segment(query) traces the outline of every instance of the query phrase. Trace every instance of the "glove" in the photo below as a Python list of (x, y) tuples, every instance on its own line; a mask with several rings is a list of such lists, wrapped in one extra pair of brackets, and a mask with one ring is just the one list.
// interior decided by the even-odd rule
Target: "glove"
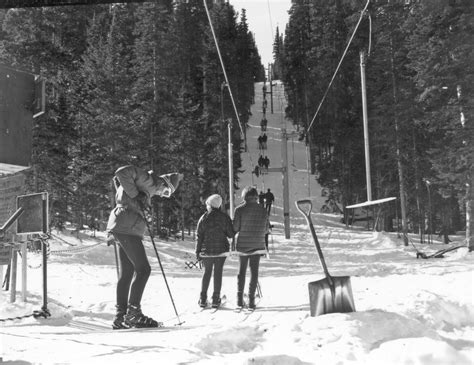
[(148, 206), (148, 198), (147, 194), (141, 191), (140, 191), (136, 197), (134, 198), (141, 210), (146, 210)]
[(170, 174), (165, 174), (160, 176), (164, 181), (166, 185), (161, 194), (162, 197), (170, 197), (176, 190), (183, 179), (184, 175), (180, 173), (168, 173)]
[(109, 232), (107, 236), (106, 242), (107, 244), (107, 246), (111, 246), (115, 244), (115, 238), (112, 233)]

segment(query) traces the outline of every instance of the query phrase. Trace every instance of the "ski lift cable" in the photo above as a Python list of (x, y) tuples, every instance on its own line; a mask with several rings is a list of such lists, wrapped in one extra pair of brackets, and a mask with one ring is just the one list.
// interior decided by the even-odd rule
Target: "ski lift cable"
[(325, 92), (319, 104), (315, 114), (312, 119), (307, 130), (308, 133), (309, 131), (314, 123), (314, 122), (329, 91), (342, 63), (355, 35), (362, 20), (367, 10), (370, 0), (368, 0), (364, 8), (361, 12), (360, 18), (359, 19), (352, 34), (340, 60), (335, 71)]
[(273, 42), (275, 38), (274, 37), (273, 29), (272, 18), (270, 6), (270, 0), (267, 0), (267, 6), (269, 15), (270, 25), (271, 30), (272, 42)]
[(248, 152), (248, 148), (246, 136), (243, 129), (234, 99), (230, 85), (221, 53), (210, 15), (206, 0), (203, 0), (204, 5), (208, 19), (211, 31), (216, 48), (224, 76), (226, 84), (232, 103), (235, 114), (240, 128), (241, 134), (244, 140), (244, 148), (248, 153), (249, 160), (250, 162), (250, 166), (253, 166), (253, 162), (250, 153)]
[(217, 39), (212, 22), (206, 0), (203, 0), (204, 5), (208, 19), (212, 34), (216, 47), (216, 48), (221, 65), (224, 76), (230, 96), (236, 117), (242, 134), (244, 135), (243, 127), (242, 126), (233, 96), (232, 92), (222, 57)]

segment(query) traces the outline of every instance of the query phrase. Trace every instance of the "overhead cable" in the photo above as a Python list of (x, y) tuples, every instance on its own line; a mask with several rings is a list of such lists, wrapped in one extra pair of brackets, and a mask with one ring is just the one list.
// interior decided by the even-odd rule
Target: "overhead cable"
[(368, 0), (364, 8), (361, 12), (360, 18), (359, 19), (351, 36), (337, 67), (325, 92), (319, 105), (314, 116), (313, 117), (308, 127), (307, 132), (310, 130), (317, 116), (333, 82), (337, 74), (346, 54), (350, 45), (351, 45), (353, 39), (364, 16), (369, 4), (370, 0)]
[(209, 11), (208, 9), (206, 0), (203, 0), (204, 5), (213, 37), (216, 47), (221, 65), (222, 69), (225, 79), (230, 96), (234, 110), (240, 129), (242, 134), (245, 135), (244, 132), (239, 116), (233, 96), (232, 92), (223, 61), (220, 50), (212, 22)]

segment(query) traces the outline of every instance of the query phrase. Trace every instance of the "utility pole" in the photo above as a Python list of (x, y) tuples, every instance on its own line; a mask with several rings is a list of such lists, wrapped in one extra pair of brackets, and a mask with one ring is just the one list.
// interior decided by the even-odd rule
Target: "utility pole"
[[(269, 63), (268, 66), (268, 76), (270, 88), (270, 92), (264, 91), (264, 97), (265, 95), (266, 94), (270, 94), (270, 109), (272, 115), (273, 113), (273, 87), (277, 85), (273, 83), (272, 74), (272, 64)], [(264, 86), (265, 84), (265, 82), (264, 80)], [(266, 90), (266, 86), (265, 86), (265, 90)]]
[[(235, 218), (234, 217), (234, 186), (233, 182), (234, 178), (233, 169), (233, 154), (232, 131), (232, 120), (230, 117), (227, 122), (228, 140), (228, 164), (229, 186), (229, 214), (231, 219)], [(221, 87), (221, 114), (222, 122), (225, 122), (224, 115), (224, 88), (228, 86), (226, 82), (222, 82)]]
[(360, 55), (361, 80), (363, 115), (364, 144), (365, 152), (366, 178), (367, 201), (371, 201), (372, 199), (371, 181), (370, 162), (369, 137), (368, 126), (367, 107), (366, 88), (365, 65), (365, 52), (361, 50)]
[(290, 238), (290, 228), (289, 205), (289, 190), (288, 167), (287, 144), (287, 138), (286, 127), (284, 123), (282, 123), (281, 134), (282, 147), (281, 150), (282, 170), (283, 196), (283, 210), (284, 220), (285, 238), (288, 239)]

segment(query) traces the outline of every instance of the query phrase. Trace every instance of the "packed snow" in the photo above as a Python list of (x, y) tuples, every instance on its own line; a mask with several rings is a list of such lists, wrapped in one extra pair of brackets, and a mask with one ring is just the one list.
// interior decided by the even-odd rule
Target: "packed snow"
[[(29, 251), (27, 255), (27, 301), (21, 299), (21, 275), (19, 270), (17, 301), (10, 303), (10, 292), (0, 291), (0, 355), (4, 364), (220, 364), (273, 364), (277, 365), (324, 364), (441, 364), (474, 364), (473, 254), (462, 248), (446, 253), (443, 258), (416, 259), (417, 250), (429, 254), (441, 249), (465, 244), (463, 236), (450, 236), (452, 243), (446, 245), (435, 235), (433, 245), (419, 244), (417, 236), (410, 236), (414, 245), (406, 246), (397, 232), (372, 232), (361, 226), (347, 228), (339, 215), (319, 213), (324, 198), (314, 176), (307, 176), (305, 146), (296, 139), (287, 141), (290, 166), (290, 238), (285, 238), (281, 180), (279, 172), (257, 178), (249, 174), (252, 161), (257, 161), (256, 139), (260, 132), (261, 85), (257, 84), (257, 97), (248, 134), (250, 155), (243, 158), (246, 169), (238, 185), (254, 184), (261, 190), (271, 188), (276, 198), (271, 220), (274, 227), (269, 240), (269, 257), (262, 258), (259, 279), (261, 291), (255, 312), (235, 311), (238, 261), (234, 255), (226, 259), (222, 292), (225, 297), (224, 305), (217, 311), (199, 309), (198, 302), (202, 272), (198, 267), (188, 267), (185, 263), (194, 259), (194, 234), (166, 239), (154, 238), (178, 314), (174, 310), (151, 240), (147, 236), (145, 243), (152, 269), (142, 302), (143, 313), (165, 323), (163, 328), (139, 330), (110, 330), (115, 311), (115, 289), (117, 274), (114, 247), (106, 245), (106, 232), (78, 231), (68, 227), (62, 232), (51, 230), (47, 271), (47, 308), (52, 315), (46, 318), (29, 316), (43, 306), (43, 270), (41, 252)], [(349, 313), (332, 313), (314, 317), (310, 315), (308, 283), (325, 278), (311, 234), (304, 218), (296, 209), (294, 201), (310, 196), (313, 203), (312, 218), (330, 273), (335, 276), (350, 276), (356, 311)], [(281, 101), (276, 91), (275, 114), (267, 113), (270, 167), (281, 166), (280, 129), (283, 125), (291, 132), (291, 126), (283, 118)], [(242, 201), (236, 193), (236, 203)]]

